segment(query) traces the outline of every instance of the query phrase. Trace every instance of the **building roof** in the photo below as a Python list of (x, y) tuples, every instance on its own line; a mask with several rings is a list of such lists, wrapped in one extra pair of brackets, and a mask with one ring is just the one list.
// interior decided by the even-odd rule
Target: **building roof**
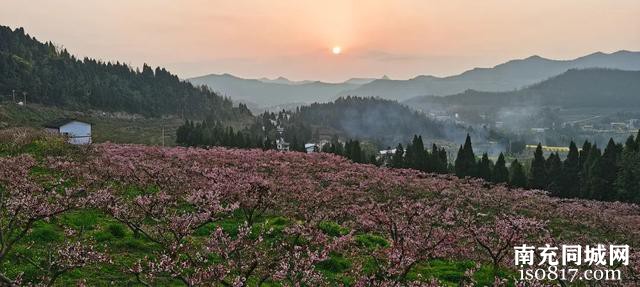
[(45, 124), (44, 123), (44, 127), (49, 128), (59, 128), (64, 125), (74, 121), (84, 123), (91, 125), (92, 124), (86, 121), (80, 120), (73, 118), (60, 118), (55, 120), (54, 120)]
[(379, 154), (384, 155), (390, 154), (394, 154), (396, 153), (396, 149), (391, 149), (389, 150), (381, 150), (380, 149)]

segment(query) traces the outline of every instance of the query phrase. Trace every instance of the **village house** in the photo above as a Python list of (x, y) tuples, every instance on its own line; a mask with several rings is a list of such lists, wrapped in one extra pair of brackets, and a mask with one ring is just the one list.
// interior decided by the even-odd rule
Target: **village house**
[(318, 152), (320, 151), (320, 147), (317, 144), (313, 143), (308, 143), (304, 145), (306, 146), (305, 147), (306, 153), (311, 153)]
[(46, 130), (63, 135), (67, 137), (69, 143), (78, 145), (91, 144), (92, 142), (92, 124), (87, 122), (69, 118), (64, 118), (49, 123), (44, 126)]

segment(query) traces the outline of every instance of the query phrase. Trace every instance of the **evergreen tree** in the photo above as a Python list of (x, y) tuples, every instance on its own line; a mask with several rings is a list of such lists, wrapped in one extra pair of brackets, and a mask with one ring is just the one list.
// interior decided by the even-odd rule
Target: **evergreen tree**
[(444, 147), (440, 149), (439, 154), (440, 169), (439, 172), (442, 173), (448, 173), (449, 171), (449, 165), (447, 153)]
[(550, 154), (546, 162), (546, 173), (548, 176), (548, 184), (547, 189), (551, 195), (556, 196), (561, 196), (562, 190), (562, 181), (563, 177), (562, 162), (558, 153)]
[(547, 185), (547, 179), (545, 159), (543, 153), (541, 144), (539, 143), (534, 153), (534, 158), (531, 164), (530, 174), (529, 181), (529, 187), (536, 189), (546, 189)]
[[(440, 173), (446, 173), (447, 171), (447, 163), (446, 152), (444, 149), (440, 150), (435, 143), (433, 143), (430, 158), (430, 164), (429, 164), (433, 172)], [(444, 159), (443, 156), (443, 152), (444, 154)]]
[[(601, 153), (600, 152), (596, 145), (592, 145), (586, 141), (582, 148), (586, 148), (586, 153), (584, 149), (581, 154), (581, 159), (582, 163), (581, 170), (579, 174), (580, 186), (580, 192), (578, 197), (583, 198), (594, 198), (593, 189), (592, 187), (593, 183), (590, 178), (591, 173), (593, 172), (592, 168), (595, 162), (600, 160)], [(600, 174), (597, 171), (596, 174)]]
[(476, 176), (476, 161), (472, 146), (471, 141), (469, 134), (467, 135), (464, 145), (460, 147), (457, 157), (455, 161), (455, 172), (457, 177), (462, 178), (468, 176)]
[(614, 184), (617, 177), (618, 167), (618, 163), (620, 155), (620, 151), (618, 146), (611, 137), (605, 149), (601, 159), (601, 167), (602, 177), (604, 181), (604, 189), (598, 192), (602, 194), (598, 197), (603, 200), (608, 201), (614, 201), (617, 197), (615, 192)]
[(607, 186), (606, 180), (604, 178), (602, 159), (601, 151), (595, 145), (591, 147), (589, 157), (585, 163), (584, 172), (585, 181), (585, 185), (583, 189), (583, 193), (582, 198), (587, 198), (591, 199), (602, 200), (606, 197), (604, 193)]
[(414, 141), (413, 146), (415, 150), (415, 151), (416, 161), (415, 159), (417, 169), (423, 171), (427, 171), (427, 155), (421, 135), (420, 136), (414, 137)]
[(517, 159), (513, 159), (515, 160), (511, 163), (511, 170), (510, 185), (514, 187), (523, 188), (527, 187), (527, 177), (523, 166), (519, 163)]
[(493, 170), (492, 181), (495, 183), (505, 183), (509, 182), (509, 170), (507, 169), (505, 159), (503, 153), (500, 153)]
[(640, 145), (636, 137), (635, 141), (633, 136), (629, 136), (625, 144), (625, 148), (632, 151), (638, 151)]
[(571, 198), (579, 196), (579, 183), (580, 163), (579, 152), (577, 147), (575, 143), (571, 140), (569, 147), (569, 151), (566, 159), (563, 164), (562, 172), (562, 176), (563, 180), (561, 181), (560, 196), (563, 197)]
[(360, 142), (357, 140), (349, 140), (345, 145), (345, 157), (346, 157), (354, 162), (359, 163), (365, 163), (365, 157), (360, 145)]
[(404, 150), (402, 144), (398, 144), (398, 147), (397, 145), (396, 150), (392, 158), (391, 167), (398, 168), (403, 168), (404, 166)]
[(416, 166), (416, 161), (417, 156), (415, 153), (415, 148), (414, 148), (412, 143), (408, 143), (406, 149), (405, 148), (404, 167), (406, 168), (417, 169)]
[(407, 145), (405, 161), (406, 167), (418, 170), (426, 171), (426, 156), (427, 158), (426, 152), (424, 148), (424, 144), (421, 136), (414, 135), (411, 144)]
[(492, 175), (493, 163), (488, 157), (487, 153), (484, 153), (479, 163), (478, 164), (478, 171), (477, 175), (478, 177), (483, 179), (488, 182), (492, 180)]
[(592, 145), (589, 141), (585, 140), (582, 147), (581, 151), (579, 153), (579, 168), (582, 169), (583, 169), (586, 162), (590, 154), (590, 152)]
[(634, 142), (633, 135), (627, 140), (620, 159), (620, 168), (615, 183), (616, 195), (619, 200), (627, 202), (640, 203), (640, 152), (636, 143), (640, 135), (640, 133)]

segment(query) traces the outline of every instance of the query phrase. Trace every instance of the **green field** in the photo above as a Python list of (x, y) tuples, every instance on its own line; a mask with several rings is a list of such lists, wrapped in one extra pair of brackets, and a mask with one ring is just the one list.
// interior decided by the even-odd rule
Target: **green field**
[[(146, 118), (139, 115), (133, 115), (121, 113), (109, 113), (97, 111), (85, 112), (73, 111), (33, 104), (21, 106), (8, 102), (0, 102), (0, 129), (14, 127), (27, 127), (40, 128), (48, 122), (61, 118), (74, 118), (92, 123), (92, 131), (93, 141), (97, 143), (107, 142), (118, 143), (130, 143), (152, 145), (163, 145), (163, 128), (164, 130), (164, 144), (168, 146), (175, 146), (175, 133), (177, 128), (185, 122), (182, 118), (175, 116), (167, 116), (160, 118)], [(235, 129), (245, 126), (251, 119), (247, 119), (241, 121), (225, 123)]]

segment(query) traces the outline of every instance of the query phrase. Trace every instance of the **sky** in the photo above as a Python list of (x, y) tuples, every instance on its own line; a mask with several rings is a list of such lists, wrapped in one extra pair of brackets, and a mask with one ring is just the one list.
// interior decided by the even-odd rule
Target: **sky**
[[(506, 61), (536, 55), (554, 59), (571, 59), (598, 51), (613, 52), (620, 50), (640, 51), (640, 0), (368, 0), (353, 1), (261, 0), (108, 0), (1, 0), (0, 25), (23, 27), (31, 35), (42, 41), (51, 41), (66, 48), (76, 56), (123, 62), (140, 67), (143, 63), (164, 67), (183, 78), (215, 73), (228, 73), (247, 78), (274, 77), (282, 76), (295, 80), (318, 80), (336, 82), (355, 77), (380, 77), (386, 75), (393, 79), (406, 79), (421, 75), (448, 76), (476, 67), (491, 67)], [(342, 53), (338, 55), (331, 53), (334, 46), (341, 46)]]

